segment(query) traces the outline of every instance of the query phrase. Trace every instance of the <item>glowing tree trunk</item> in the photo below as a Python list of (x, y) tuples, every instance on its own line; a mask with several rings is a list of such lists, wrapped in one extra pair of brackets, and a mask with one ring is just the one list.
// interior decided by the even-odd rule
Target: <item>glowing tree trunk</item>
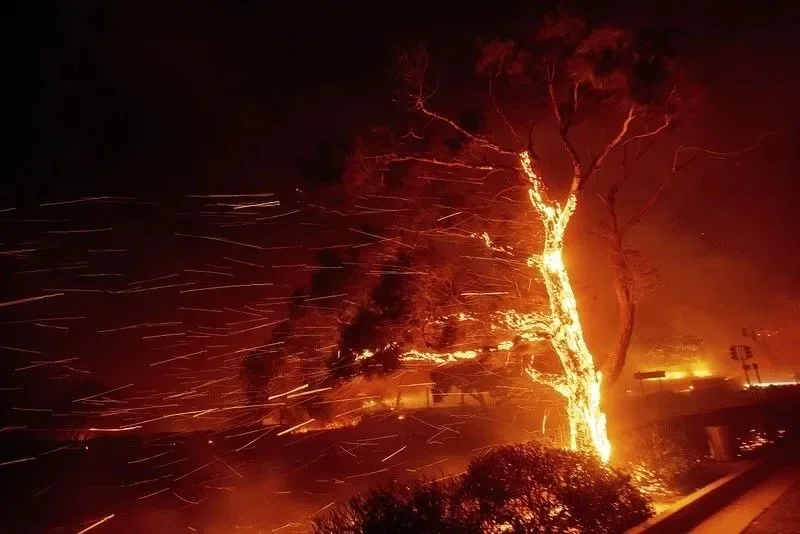
[[(610, 458), (611, 448), (607, 433), (606, 417), (601, 408), (601, 373), (595, 369), (593, 357), (586, 344), (578, 314), (576, 300), (563, 259), (563, 251), (566, 228), (577, 204), (577, 190), (573, 187), (564, 206), (546, 197), (542, 180), (532, 169), (530, 154), (526, 151), (519, 154), (522, 172), (530, 183), (529, 198), (543, 225), (544, 243), (542, 253), (529, 256), (528, 265), (540, 269), (550, 304), (549, 314), (533, 313), (518, 313), (512, 310), (497, 312), (503, 317), (505, 324), (518, 334), (518, 338), (529, 341), (542, 338), (541, 333), (545, 333), (564, 369), (564, 375), (544, 375), (530, 367), (526, 371), (533, 380), (552, 387), (566, 398), (571, 448), (594, 454), (605, 462)], [(479, 350), (467, 350), (445, 353), (410, 350), (399, 355), (403, 361), (423, 361), (439, 364), (478, 358)], [(507, 339), (488, 351), (510, 351), (516, 343)], [(365, 350), (355, 356), (355, 363), (366, 361), (374, 357), (377, 351)], [(494, 245), (486, 233), (480, 236), (490, 249), (504, 251)]]
[(545, 198), (545, 192), (541, 179), (533, 170), (528, 152), (523, 152), (519, 155), (523, 171), (530, 183), (529, 198), (543, 225), (544, 233), (544, 244), (541, 256), (530, 256), (529, 265), (538, 267), (542, 275), (550, 303), (550, 320), (549, 331), (551, 344), (564, 368), (564, 377), (544, 377), (531, 368), (527, 371), (533, 379), (550, 385), (566, 397), (571, 443), (571, 448), (595, 453), (604, 461), (608, 460), (611, 448), (606, 429), (606, 417), (601, 408), (601, 375), (595, 368), (593, 357), (586, 344), (577, 310), (576, 300), (563, 259), (565, 231), (577, 204), (576, 192), (571, 192), (564, 206)]

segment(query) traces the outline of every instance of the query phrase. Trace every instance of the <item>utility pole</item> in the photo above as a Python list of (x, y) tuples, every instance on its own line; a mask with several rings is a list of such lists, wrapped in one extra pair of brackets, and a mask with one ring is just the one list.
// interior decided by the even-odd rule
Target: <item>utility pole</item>
[(767, 342), (766, 338), (770, 334), (766, 334), (762, 331), (752, 328), (743, 327), (741, 330), (742, 336), (753, 340), (762, 350), (766, 355), (770, 363), (773, 367), (777, 367), (775, 355), (774, 355), (769, 343)]
[(754, 362), (754, 363), (751, 364), (752, 368), (754, 371), (759, 384), (761, 384), (762, 383), (758, 369), (758, 364)]
[(758, 373), (757, 366), (755, 363), (751, 365), (745, 363), (745, 361), (751, 359), (753, 356), (751, 347), (747, 345), (730, 345), (729, 350), (732, 359), (740, 363), (742, 366), (748, 386), (752, 386), (749, 374), (749, 370), (752, 369), (756, 372), (756, 376), (760, 384), (761, 382), (760, 377)]

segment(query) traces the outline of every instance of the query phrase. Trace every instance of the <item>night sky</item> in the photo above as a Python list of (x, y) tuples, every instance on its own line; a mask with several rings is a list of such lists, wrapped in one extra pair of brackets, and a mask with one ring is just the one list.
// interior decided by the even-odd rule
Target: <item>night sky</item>
[[(41, 392), (40, 386), (68, 371), (37, 375), (15, 371), (27, 361), (77, 357), (76, 367), (112, 388), (134, 382), (145, 389), (171, 387), (169, 374), (154, 376), (148, 363), (179, 353), (149, 354), (145, 343), (96, 333), (142, 321), (171, 322), (182, 305), (219, 309), (238, 306), (243, 295), (215, 295), (189, 303), (177, 292), (154, 293), (135, 301), (102, 292), (229, 257), (273, 269), (231, 263), (227, 283), (276, 283), (255, 291), (264, 298), (283, 298), (310, 276), (308, 269), (286, 274), (274, 266), (307, 263), (324, 240), (305, 221), (209, 230), (201, 201), (185, 195), (273, 193), (285, 211), (338, 188), (337, 169), (355, 136), (398, 119), (392, 103), (392, 58), (421, 39), (428, 41), (444, 89), (455, 92), (470, 75), (479, 39), (519, 31), (529, 2), (467, 4), (452, 2), (343, 2), (322, 6), (310, 1), (293, 7), (266, 2), (38, 2), (15, 8), (6, 90), (11, 121), (0, 211), (0, 240), (4, 251), (40, 247), (38, 253), (1, 256), (3, 301), (43, 294), (43, 290), (73, 287), (96, 290), (0, 310), (5, 345), (34, 352), (7, 350), (3, 381), (13, 388), (24, 383), (26, 401), (33, 404)], [(796, 355), (790, 350), (800, 338), (800, 258), (795, 235), (800, 225), (797, 143), (800, 89), (797, 26), (800, 10), (789, 2), (735, 6), (727, 2), (615, 2), (614, 10), (597, 2), (583, 6), (590, 18), (634, 26), (673, 25), (683, 30), (688, 72), (701, 89), (701, 104), (692, 120), (678, 130), (687, 143), (724, 151), (740, 149), (769, 132), (759, 147), (730, 162), (706, 161), (679, 177), (637, 231), (633, 241), (659, 270), (661, 285), (641, 306), (631, 358), (676, 336), (691, 334), (703, 338), (708, 359), (721, 374), (732, 373), (725, 348), (741, 339), (741, 326), (773, 332), (774, 375), (800, 370)], [(615, 311), (602, 251), (590, 232), (600, 216), (599, 205), (588, 200), (568, 248), (590, 342), (602, 347), (609, 341)], [(54, 315), (86, 317), (64, 334), (55, 327), (35, 329), (18, 322)], [(120, 273), (126, 281), (69, 278), (82, 261), (90, 262), (88, 273)], [(255, 246), (233, 246), (174, 234), (221, 236)], [(96, 196), (127, 198), (52, 206), (42, 204)], [(648, 194), (646, 184), (631, 192), (630, 203)], [(263, 342), (264, 332), (255, 332), (241, 346)], [(73, 235), (62, 230), (114, 229)], [(58, 272), (18, 273), (53, 267), (67, 268)], [(125, 254), (98, 251), (125, 247)]]

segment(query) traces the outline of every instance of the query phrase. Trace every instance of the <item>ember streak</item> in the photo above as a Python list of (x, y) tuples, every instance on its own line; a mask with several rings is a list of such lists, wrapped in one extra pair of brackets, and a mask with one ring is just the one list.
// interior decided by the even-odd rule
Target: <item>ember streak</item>
[[(567, 225), (577, 205), (576, 192), (571, 192), (563, 208), (557, 201), (547, 201), (541, 178), (532, 170), (529, 152), (523, 152), (519, 155), (523, 171), (530, 181), (529, 197), (544, 226), (545, 236), (543, 251), (540, 258), (531, 255), (529, 263), (537, 265), (543, 277), (550, 302), (551, 322), (549, 330), (551, 343), (565, 370), (565, 382), (555, 382), (555, 388), (567, 398), (567, 409), (572, 449), (593, 450), (605, 463), (610, 457), (611, 447), (606, 428), (606, 417), (600, 407), (601, 375), (596, 371), (592, 355), (586, 344), (578, 313), (576, 300), (563, 259), (564, 237)], [(532, 370), (528, 371), (535, 381), (538, 375)]]
[[(580, 20), (551, 21), (540, 1), (494, 9), (462, 2), (332, 2), (275, 12), (268, 2), (129, 3), (88, 1), (12, 10), (21, 16), (11, 68), (12, 114), (17, 114), (0, 207), (0, 474), (5, 476), (3, 532), (307, 532), (311, 521), (359, 493), (393, 480), (458, 476), (473, 457), (499, 444), (526, 441), (588, 453), (616, 468), (634, 461), (629, 430), (653, 419), (660, 425), (678, 410), (711, 409), (697, 399), (724, 381), (735, 401), (794, 387), (800, 329), (800, 247), (792, 246), (800, 214), (788, 200), (798, 196), (796, 140), (800, 114), (800, 55), (795, 53), (797, 9), (717, 2), (589, 2)], [(728, 356), (729, 345), (751, 344), (764, 381), (744, 387), (742, 368)], [(653, 81), (675, 68), (679, 83), (636, 84), (637, 96), (616, 66), (668, 54), (637, 69)], [(641, 462), (631, 474), (640, 491), (666, 491), (654, 462)], [(778, 438), (753, 424), (739, 447), (755, 452)], [(660, 382), (633, 382), (634, 372), (664, 370), (663, 406)], [(643, 296), (650, 265), (664, 283)], [(555, 43), (585, 32), (594, 32), (587, 43)], [(648, 39), (644, 50), (626, 48), (632, 37)], [(596, 45), (609, 48), (579, 57), (564, 57)], [(607, 65), (606, 51), (625, 52)], [(612, 278), (630, 283), (618, 293)]]
[[(577, 195), (572, 191), (563, 207), (559, 202), (547, 199), (542, 180), (532, 168), (530, 153), (524, 151), (519, 154), (520, 171), (530, 183), (529, 198), (544, 227), (544, 241), (542, 253), (529, 255), (528, 266), (540, 270), (551, 305), (549, 317), (538, 313), (518, 314), (511, 310), (504, 313), (506, 325), (521, 339), (536, 340), (536, 329), (549, 340), (564, 369), (564, 376), (544, 375), (530, 365), (525, 370), (532, 380), (551, 387), (566, 398), (571, 449), (592, 452), (606, 463), (611, 456), (611, 446), (606, 427), (606, 416), (601, 407), (601, 373), (596, 370), (593, 357), (586, 343), (578, 314), (576, 299), (563, 258), (565, 231), (577, 204)], [(442, 353), (411, 350), (401, 354), (404, 361), (425, 361), (440, 364), (478, 357), (480, 350), (464, 350)], [(503, 341), (489, 351), (510, 350), (514, 345), (513, 341)], [(362, 361), (375, 355), (375, 351), (367, 349), (357, 356), (356, 361)], [(491, 240), (485, 232), (482, 237), (488, 247), (493, 249)]]

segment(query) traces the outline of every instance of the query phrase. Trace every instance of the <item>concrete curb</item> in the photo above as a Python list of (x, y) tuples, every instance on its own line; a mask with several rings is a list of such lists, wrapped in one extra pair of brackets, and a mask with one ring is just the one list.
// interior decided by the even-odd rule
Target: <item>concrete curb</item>
[(782, 443), (772, 452), (740, 470), (725, 476), (681, 499), (661, 513), (626, 531), (626, 534), (673, 534), (679, 532), (687, 532), (744, 493), (776, 470), (780, 465), (786, 451), (791, 449), (791, 443)]

